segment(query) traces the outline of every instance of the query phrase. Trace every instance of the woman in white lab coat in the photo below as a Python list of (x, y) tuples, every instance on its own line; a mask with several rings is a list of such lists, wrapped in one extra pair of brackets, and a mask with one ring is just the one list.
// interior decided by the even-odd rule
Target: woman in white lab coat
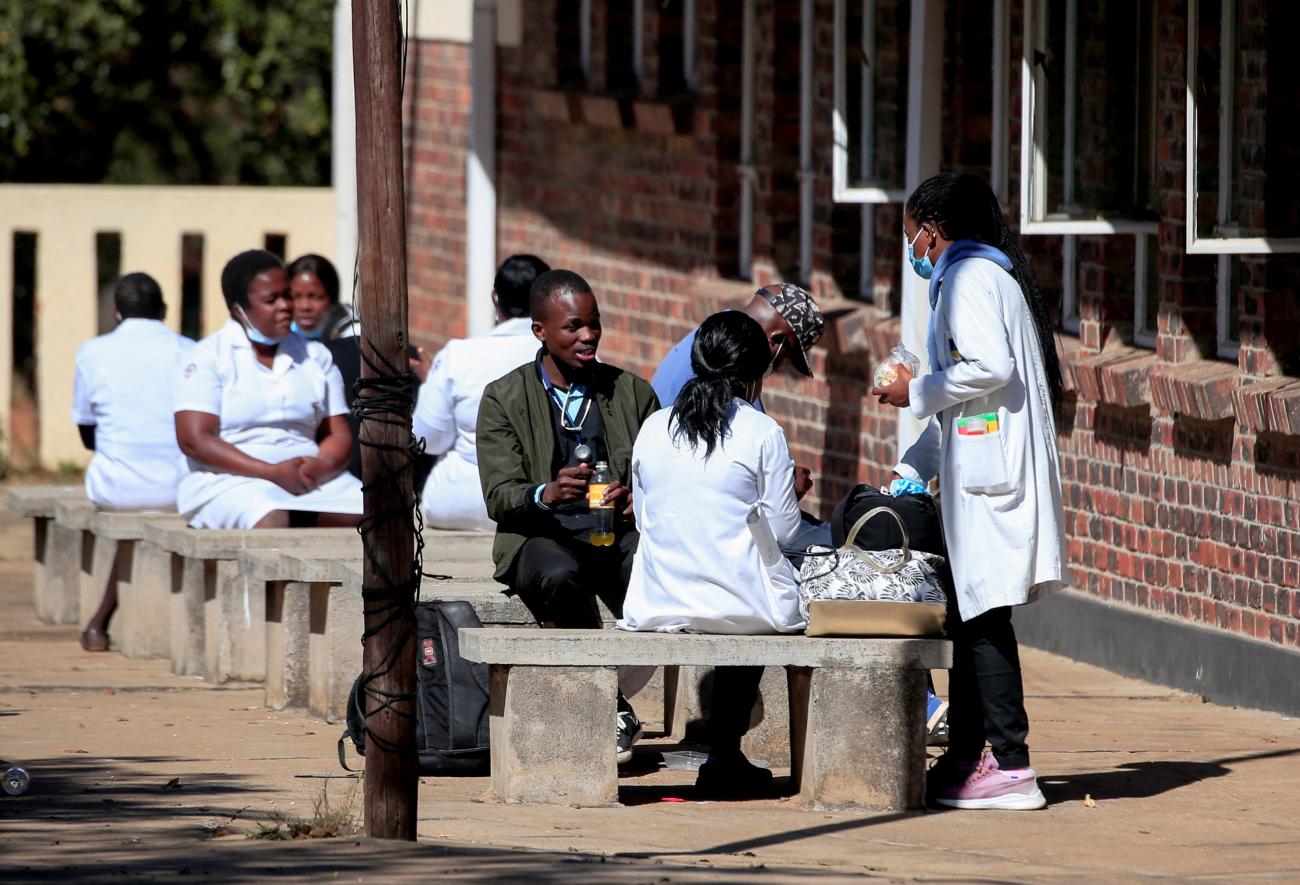
[(947, 173), (925, 180), (908, 199), (905, 217), (906, 256), (915, 271), (930, 282), (931, 315), (927, 343), (930, 373), (913, 379), (905, 369), (892, 384), (872, 391), (882, 402), (907, 409), (930, 424), (895, 469), (900, 478), (926, 483), (939, 477), (943, 524), (956, 587), (948, 631), (955, 644), (950, 684), (949, 749), (928, 777), (928, 796), (938, 804), (960, 808), (1033, 809), (1046, 804), (1030, 764), (1018, 649), (1011, 621), (1011, 608), (1064, 585), (1063, 516), (1054, 413), (1063, 390), (1052, 325), (1035, 281), (988, 184), (976, 176)]
[[(681, 390), (673, 407), (653, 413), (642, 426), (633, 449), (631, 471), (634, 510), (640, 535), (619, 629), (744, 634), (799, 632), (806, 626), (799, 610), (795, 571), (777, 547), (792, 540), (801, 523), (792, 462), (783, 431), (775, 421), (753, 407), (773, 357), (761, 325), (741, 311), (712, 315), (701, 325), (691, 350), (693, 377)], [(762, 667), (716, 668), (710, 715), (710, 757), (700, 770), (696, 786), (699, 793), (721, 797), (751, 795), (771, 788), (771, 771), (750, 765), (739, 748), (757, 697)]]
[(178, 488), (178, 509), (195, 528), (277, 528), (303, 526), (355, 526), (363, 512), (360, 480), (343, 471), (353, 450), (340, 374), (325, 346), (291, 331), (292, 301), (286, 272), (278, 257), (257, 249), (236, 255), (223, 269), (221, 283), (232, 320), (191, 349), (177, 378), (174, 401), (177, 442), (189, 461)]

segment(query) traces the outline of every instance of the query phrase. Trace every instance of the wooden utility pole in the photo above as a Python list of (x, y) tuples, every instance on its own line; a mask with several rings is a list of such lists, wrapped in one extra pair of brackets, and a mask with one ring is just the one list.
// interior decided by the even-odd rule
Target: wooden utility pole
[(361, 414), (362, 460), (366, 522), (363, 526), (365, 632), (363, 671), (366, 675), (367, 727), (364, 814), (366, 832), (373, 837), (415, 841), (418, 780), (414, 743), (415, 647), (411, 606), (418, 583), (414, 546), (412, 456), (408, 448), (411, 430), (411, 399), (403, 395), (399, 378), (407, 376), (407, 289), (404, 186), (402, 153), (401, 32), (395, 0), (352, 0), (359, 242), (358, 301), (362, 325)]

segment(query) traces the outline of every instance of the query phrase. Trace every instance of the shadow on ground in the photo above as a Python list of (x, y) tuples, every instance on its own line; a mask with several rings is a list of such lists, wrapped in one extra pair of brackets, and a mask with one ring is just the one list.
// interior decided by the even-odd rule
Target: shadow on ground
[(229, 837), (165, 851), (147, 851), (135, 846), (88, 851), (64, 850), (48, 864), (0, 864), (6, 881), (22, 882), (70, 880), (82, 883), (157, 881), (184, 881), (192, 878), (218, 882), (300, 881), (305, 882), (345, 881), (498, 883), (503, 882), (564, 883), (631, 883), (685, 882), (740, 883), (779, 877), (787, 881), (794, 876), (820, 881), (848, 881), (840, 874), (762, 865), (715, 867), (706, 860), (691, 864), (625, 860), (598, 855), (387, 842), (356, 838), (269, 843)]
[(1132, 762), (1107, 771), (1060, 776), (1045, 776), (1039, 779), (1044, 793), (1050, 803), (1081, 801), (1090, 796), (1096, 801), (1123, 799), (1145, 799), (1209, 779), (1226, 776), (1232, 772), (1231, 764), (1300, 755), (1300, 748), (1287, 748), (1272, 751), (1227, 757), (1203, 762), (1183, 759)]
[[(248, 806), (247, 798), (268, 791), (251, 785), (246, 777), (222, 772), (190, 773), (174, 778), (156, 774), (155, 766), (173, 764), (182, 760), (163, 756), (141, 756), (106, 759), (75, 755), (23, 761), (32, 781), (26, 794), (0, 801), (0, 827), (9, 839), (53, 822), (85, 828), (108, 823), (119, 824), (133, 820), (154, 822), (173, 818), (179, 830), (201, 838), (203, 824), (215, 820), (236, 818)], [(47, 839), (50, 831), (44, 828), (40, 838)]]

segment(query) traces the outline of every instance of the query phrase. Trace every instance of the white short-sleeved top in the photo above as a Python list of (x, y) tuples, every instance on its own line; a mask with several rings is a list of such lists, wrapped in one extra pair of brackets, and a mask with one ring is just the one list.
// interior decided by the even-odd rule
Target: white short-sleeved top
[[(176, 384), (175, 411), (197, 411), (219, 416), (219, 437), (254, 458), (274, 464), (295, 457), (314, 457), (318, 452), (316, 437), (320, 425), (326, 418), (347, 413), (341, 376), (326, 346), (291, 332), (279, 345), (271, 368), (260, 364), (242, 327), (232, 319), (221, 330), (198, 343), (183, 363)], [(207, 466), (190, 459), (190, 470), (208, 470)]]
[(162, 321), (129, 317), (112, 331), (82, 344), (76, 353), (72, 421), (78, 425), (95, 427), (96, 454), (86, 472), (87, 497), (105, 509), (158, 509), (174, 507), (181, 456), (176, 440), (173, 413), (173, 381), (177, 364), (195, 342), (168, 329)]

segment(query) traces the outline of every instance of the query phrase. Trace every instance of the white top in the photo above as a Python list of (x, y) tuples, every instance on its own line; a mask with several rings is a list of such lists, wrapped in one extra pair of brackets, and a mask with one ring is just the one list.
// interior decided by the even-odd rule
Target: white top
[(413, 418), (414, 434), (425, 441), (426, 453), (441, 456), (429, 475), (423, 495), (426, 524), (436, 528), (492, 530), (496, 527), (488, 516), (478, 475), (475, 431), (481, 398), (486, 385), (535, 358), (540, 346), (531, 329), (531, 320), (526, 317), (502, 321), (487, 336), (449, 341), (435, 357), (429, 375), (420, 388)]
[[(278, 347), (271, 368), (261, 365), (242, 327), (232, 320), (193, 347), (176, 383), (175, 412), (196, 411), (219, 416), (219, 437), (254, 458), (271, 463), (318, 455), (317, 432), (326, 418), (347, 413), (341, 375), (326, 347), (292, 332)], [(219, 472), (199, 461), (188, 459), (188, 471), (178, 488), (178, 509), (197, 527), (249, 527), (272, 509), (289, 509), (339, 513), (361, 513), (360, 485), (346, 473), (305, 495), (293, 496), (271, 482)]]
[[(945, 276), (929, 326), (927, 349), (932, 372), (910, 382), (911, 411), (919, 418), (933, 419), (895, 469), (902, 476), (926, 482), (938, 473), (942, 492), (942, 517), (961, 615), (967, 621), (992, 608), (1026, 603), (1042, 592), (1064, 587), (1064, 522), (1056, 436), (1042, 354), (1033, 321), (1016, 280), (990, 260), (971, 257), (953, 266)], [(996, 424), (975, 416), (996, 415)]]
[[(800, 523), (793, 467), (784, 433), (776, 421), (736, 398), (730, 418), (730, 433), (706, 461), (703, 447), (693, 450), (685, 439), (670, 437), (670, 408), (655, 412), (641, 427), (633, 451), (631, 468), (634, 508), (640, 535), (619, 629), (736, 634), (799, 632), (807, 626), (799, 612), (796, 572), (776, 546), (791, 541)], [(752, 514), (762, 518), (753, 527), (748, 524)]]
[(162, 321), (132, 318), (123, 320), (113, 331), (83, 343), (76, 353), (72, 419), (76, 424), (94, 426), (96, 450), (85, 475), (86, 496), (100, 508), (127, 510), (174, 510), (177, 484), (182, 468), (182, 457), (176, 441), (173, 414), (173, 381), (179, 360), (195, 342), (168, 329)]

